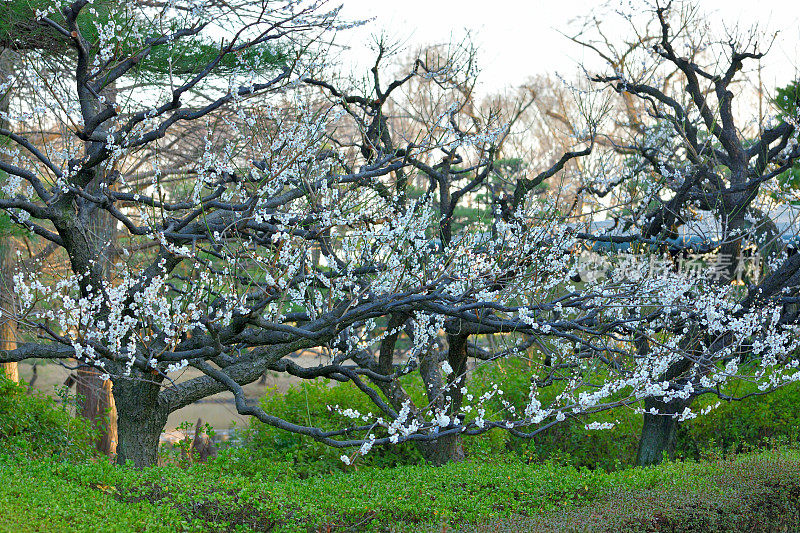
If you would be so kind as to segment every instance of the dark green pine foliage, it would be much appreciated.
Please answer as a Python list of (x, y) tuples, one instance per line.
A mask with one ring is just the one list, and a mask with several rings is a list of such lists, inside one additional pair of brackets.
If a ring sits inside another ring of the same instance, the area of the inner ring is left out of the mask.
[[(782, 88), (778, 88), (773, 102), (780, 111), (778, 115), (780, 120), (792, 120), (796, 121), (800, 120), (800, 80), (797, 80)], [(777, 177), (782, 190), (786, 188), (794, 190), (800, 190), (800, 162), (796, 162), (791, 168)]]
[[(189, 13), (173, 17), (168, 28), (151, 24), (146, 18), (156, 12), (150, 8), (137, 4), (136, 0), (97, 0), (83, 8), (78, 18), (78, 26), (83, 37), (91, 45), (90, 54), (99, 53), (100, 30), (111, 23), (115, 23), (118, 43), (112, 59), (120, 61), (142, 51), (145, 41), (182, 28), (189, 28), (209, 23), (212, 16), (198, 17)], [(0, 47), (23, 51), (36, 51), (58, 56), (70, 52), (67, 40), (52, 28), (37, 21), (37, 13), (50, 9), (48, 17), (57, 23), (63, 23), (63, 13), (52, 9), (59, 0), (3, 0), (0, 4)], [(185, 76), (199, 73), (220, 54), (222, 45), (200, 32), (198, 35), (177, 39), (166, 45), (157, 46), (128, 74), (149, 77), (155, 82), (168, 73), (174, 76)], [(243, 66), (263, 73), (283, 69), (296, 54), (288, 45), (265, 42), (243, 49), (238, 54), (226, 53), (214, 68), (214, 74), (221, 75)], [(71, 2), (62, 1), (63, 6)]]

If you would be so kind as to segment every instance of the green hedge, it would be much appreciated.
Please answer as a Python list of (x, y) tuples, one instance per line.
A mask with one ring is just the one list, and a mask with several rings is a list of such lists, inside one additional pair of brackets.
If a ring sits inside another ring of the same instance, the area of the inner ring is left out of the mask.
[[(506, 455), (512, 460), (541, 463), (549, 461), (581, 467), (615, 470), (634, 463), (643, 418), (630, 408), (620, 408), (595, 415), (566, 421), (532, 439), (517, 438), (501, 430), (466, 439), (464, 445), (467, 456), (473, 458), (495, 458)], [(762, 396), (754, 396), (739, 402), (723, 403), (707, 414), (679, 425), (676, 456), (685, 459), (700, 459), (726, 453), (751, 451), (776, 443), (795, 443), (800, 435), (800, 384), (793, 384)], [(375, 412), (375, 406), (351, 383), (331, 385), (327, 382), (318, 381), (294, 386), (285, 395), (270, 394), (262, 401), (267, 412), (298, 423), (321, 426), (327, 429), (342, 429), (353, 422), (327, 408), (330, 404), (353, 408), (362, 413)], [(339, 458), (342, 452), (302, 437), (253, 421), (249, 433), (249, 440), (255, 453), (281, 460), (291, 460), (299, 470), (308, 475), (344, 468)], [(531, 374), (524, 362), (511, 360), (475, 371), (468, 385), (472, 394), (479, 394), (497, 382), (504, 390), (503, 399), (522, 406), (528, 396)], [(373, 449), (367, 457), (357, 459), (363, 464), (373, 466), (392, 466), (421, 463), (422, 459), (413, 446), (407, 445)], [(585, 430), (585, 424), (595, 422), (614, 422), (615, 428), (608, 430)], [(407, 384), (418, 399), (422, 398), (422, 384), (414, 381), (414, 376), (406, 376)], [(692, 406), (697, 410), (720, 401), (713, 397), (700, 397)], [(487, 404), (488, 413), (498, 415), (503, 407), (495, 398)], [(742, 395), (753, 391), (742, 384), (725, 392)]]
[[(641, 426), (641, 418), (628, 409), (604, 413), (564, 423), (532, 440), (517, 438), (502, 430), (494, 430), (480, 436), (465, 439), (463, 445), (467, 456), (475, 459), (507, 456), (511, 461), (542, 462), (550, 460), (565, 464), (610, 470), (630, 464), (635, 456), (637, 439)], [(299, 424), (314, 425), (330, 430), (348, 428), (354, 422), (328, 407), (351, 408), (363, 414), (378, 411), (373, 403), (352, 383), (333, 384), (325, 379), (293, 386), (284, 394), (269, 394), (261, 400), (266, 412)], [(340, 458), (342, 451), (321, 444), (311, 439), (274, 428), (253, 419), (247, 432), (247, 444), (257, 455), (292, 461), (296, 468), (306, 475), (329, 472), (343, 468)], [(521, 361), (511, 361), (476, 370), (468, 384), (469, 391), (478, 396), (497, 382), (504, 390), (503, 398), (522, 406), (529, 395), (530, 373)], [(386, 467), (422, 463), (423, 458), (411, 443), (398, 446), (374, 448), (367, 456), (357, 458), (361, 465)], [(405, 387), (418, 404), (424, 404), (423, 386), (416, 374), (403, 377)], [(614, 430), (586, 431), (584, 425), (593, 421), (618, 423)], [(497, 415), (503, 408), (498, 399), (486, 403), (487, 416)]]
[[(699, 409), (708, 405), (720, 404), (708, 414), (686, 422), (679, 428), (677, 452), (685, 457), (700, 458), (720, 453), (736, 453), (756, 449), (776, 443), (796, 443), (800, 435), (800, 383), (795, 383), (761, 396), (752, 396), (742, 401), (730, 402), (720, 402), (717, 398), (707, 397), (698, 399), (692, 407)], [(758, 390), (755, 385), (743, 384), (734, 390), (728, 391), (740, 397)]]
[[(328, 430), (348, 428), (354, 422), (328, 407), (330, 406), (353, 409), (363, 414), (376, 413), (377, 409), (367, 397), (351, 383), (333, 385), (327, 380), (317, 380), (292, 387), (284, 394), (268, 394), (262, 400), (262, 406), (267, 413), (301, 424), (317, 426)], [(300, 475), (307, 476), (341, 470), (345, 466), (340, 459), (344, 451), (327, 446), (307, 437), (276, 429), (252, 418), (249, 429), (245, 433), (248, 446), (257, 456), (290, 461)], [(406, 464), (420, 464), (423, 460), (416, 448), (410, 442), (396, 446), (375, 448), (366, 457), (358, 459), (362, 465), (388, 467)]]
[(644, 490), (632, 490), (626, 485), (619, 486), (603, 498), (574, 508), (529, 520), (501, 520), (493, 524), (495, 531), (529, 531), (556, 532), (571, 531), (620, 533), (661, 532), (679, 532), (692, 533), (709, 531), (734, 533), (745, 532), (800, 532), (800, 465), (795, 458), (777, 453), (763, 453), (739, 458), (731, 461), (721, 460), (713, 461), (714, 471), (700, 481), (702, 488), (691, 487), (691, 476), (672, 480)]
[(0, 370), (0, 451), (10, 452), (32, 456), (55, 456), (76, 460), (86, 459), (94, 453), (93, 443), (97, 435), (91, 424), (82, 419), (73, 417), (69, 411), (72, 401), (64, 392), (60, 406), (52, 398), (38, 394), (28, 394), (24, 386), (8, 380)]

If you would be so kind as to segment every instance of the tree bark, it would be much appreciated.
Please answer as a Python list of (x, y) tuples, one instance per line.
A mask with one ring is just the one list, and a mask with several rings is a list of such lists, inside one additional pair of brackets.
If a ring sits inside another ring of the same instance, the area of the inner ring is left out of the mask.
[[(0, 348), (6, 350), (13, 350), (17, 348), (16, 337), (16, 326), (14, 308), (14, 294), (12, 286), (12, 278), (14, 254), (11, 238), (7, 236), (0, 236)], [(3, 363), (0, 367), (7, 378), (15, 382), (19, 382), (18, 363)]]
[(428, 462), (434, 466), (442, 466), (450, 462), (459, 462), (465, 460), (465, 455), (460, 434), (454, 434), (442, 437), (428, 443), (424, 443), (421, 448), (423, 455)]
[(132, 370), (130, 377), (119, 377), (114, 379), (113, 393), (118, 409), (118, 423), (117, 464), (124, 464), (130, 460), (137, 469), (156, 465), (158, 461), (159, 438), (166, 424), (169, 410), (158, 402), (161, 378)]
[[(443, 387), (433, 379), (429, 378), (425, 380), (430, 402), (439, 408), (446, 408), (448, 416), (457, 424), (463, 397), (461, 390), (466, 381), (466, 367), (467, 355), (466, 350), (468, 335), (448, 335), (448, 342), (447, 361), (452, 371), (447, 378), (447, 386)], [(426, 460), (437, 467), (452, 461), (457, 462), (464, 460), (465, 455), (460, 434), (451, 434), (421, 445), (421, 451)], [(438, 364), (436, 368), (432, 368), (427, 372), (421, 368), (421, 373), (424, 379), (435, 372), (441, 381)], [(435, 387), (430, 385), (436, 383)]]
[[(659, 398), (645, 398), (644, 404), (645, 412), (643, 425), (638, 445), (636, 463), (639, 467), (662, 463), (664, 452), (671, 457), (675, 449), (678, 423), (677, 417), (671, 416), (680, 413), (691, 404), (693, 397), (684, 400), (676, 399), (666, 403)], [(692, 367), (693, 363), (690, 359), (684, 359), (671, 364), (665, 373), (660, 377), (661, 381), (682, 381), (681, 377)], [(681, 348), (685, 350), (690, 349), (692, 344), (697, 342), (695, 336), (697, 330), (695, 326), (692, 334), (687, 336), (681, 344)], [(649, 351), (649, 345), (647, 339), (643, 337), (638, 340), (638, 352), (643, 355)], [(650, 409), (656, 409), (658, 414), (652, 414)]]
[[(99, 430), (99, 437), (96, 445), (99, 452), (112, 457), (116, 450), (117, 438), (117, 418), (115, 402), (112, 392), (113, 385), (110, 380), (101, 381), (99, 372), (93, 368), (82, 366), (77, 369), (77, 384), (76, 391), (84, 398), (80, 415), (91, 421), (93, 426)], [(97, 259), (104, 281), (110, 281), (112, 277), (112, 266), (115, 255), (115, 242), (117, 237), (116, 220), (106, 211), (96, 207), (90, 212), (88, 223), (88, 234), (93, 240), (92, 247), (98, 254)], [(103, 91), (103, 96), (110, 102), (116, 102), (116, 84), (112, 84)], [(105, 176), (100, 176), (90, 186), (89, 191), (93, 194), (99, 195), (102, 183), (106, 181)], [(110, 188), (113, 184), (107, 184)]]
[[(12, 236), (3, 233), (0, 237), (0, 348), (6, 350), (12, 350), (16, 348), (16, 327), (14, 307), (14, 293), (12, 285), (13, 269), (15, 258)], [(0, 82), (3, 82), (11, 70), (11, 50), (0, 49)], [(2, 114), (9, 112), (10, 98), (10, 90), (4, 94), (0, 94), (0, 127), (4, 128), (8, 126), (7, 122)], [(7, 378), (15, 382), (19, 382), (18, 363), (3, 363), (0, 368)], [(6, 177), (5, 173), (0, 173), (0, 178)]]
[(646, 412), (654, 407), (660, 414), (645, 413), (643, 426), (637, 452), (636, 462), (637, 466), (647, 466), (661, 463), (665, 455), (669, 458), (673, 457), (675, 449), (678, 423), (677, 418), (668, 415), (680, 413), (691, 402), (675, 400), (666, 403), (654, 398), (647, 398), (644, 403)]
[(112, 456), (116, 453), (117, 437), (117, 418), (111, 380), (103, 380), (97, 370), (89, 368), (81, 368), (78, 372), (76, 387), (76, 391), (81, 399), (80, 410), (80, 416), (90, 420), (99, 433), (96, 445), (98, 451), (108, 456)]

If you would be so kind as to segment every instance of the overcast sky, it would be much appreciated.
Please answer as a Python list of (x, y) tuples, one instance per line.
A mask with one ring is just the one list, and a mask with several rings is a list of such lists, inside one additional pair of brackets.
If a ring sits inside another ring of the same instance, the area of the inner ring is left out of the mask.
[[(483, 91), (490, 91), (522, 82), (531, 75), (555, 71), (570, 77), (576, 72), (578, 63), (596, 58), (591, 54), (559, 34), (559, 30), (567, 32), (570, 22), (578, 15), (588, 13), (603, 2), (595, 0), (529, 0), (338, 0), (344, 3), (343, 16), (350, 19), (376, 18), (373, 22), (348, 34), (341, 40), (354, 48), (350, 55), (360, 62), (369, 61), (370, 56), (366, 47), (371, 35), (383, 29), (392, 37), (407, 39), (410, 46), (447, 41), (451, 35), (458, 37), (464, 35), (464, 29), (470, 29), (481, 49), (479, 61), (483, 72)], [(784, 84), (797, 76), (797, 69), (800, 65), (800, 0), (700, 0), (701, 9), (709, 13), (718, 29), (738, 23), (746, 27), (757, 23), (762, 28), (780, 32), (772, 49), (763, 62), (765, 87)], [(643, 5), (640, 1), (632, 0), (634, 9)]]

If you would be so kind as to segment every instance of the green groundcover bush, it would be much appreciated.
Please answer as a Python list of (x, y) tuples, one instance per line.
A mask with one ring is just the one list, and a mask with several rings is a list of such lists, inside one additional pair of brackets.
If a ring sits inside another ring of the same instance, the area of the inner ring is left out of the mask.
[[(598, 419), (618, 422), (612, 431), (587, 432), (581, 419), (532, 441), (512, 439), (500, 431), (465, 441), (468, 461), (439, 468), (424, 465), (413, 446), (380, 448), (347, 468), (338, 458), (342, 452), (254, 423), (245, 445), (225, 449), (208, 464), (172, 464), (141, 470), (117, 466), (93, 455), (91, 427), (71, 416), (68, 397), (59, 405), (50, 399), (27, 394), (24, 388), (0, 378), (0, 532), (191, 531), (264, 531), (287, 532), (316, 531), (617, 531), (800, 531), (800, 451), (793, 443), (797, 426), (798, 388), (786, 388), (766, 396), (718, 406), (711, 414), (682, 425), (678, 455), (685, 460), (648, 468), (627, 467), (636, 444), (637, 417), (629, 411), (605, 413)], [(264, 399), (266, 407), (275, 414), (331, 428), (346, 421), (327, 405), (344, 405), (366, 412), (371, 408), (353, 388), (316, 382)], [(528, 377), (519, 366), (511, 365), (475, 374), (473, 386), (484, 387), (489, 381), (502, 379), (508, 396), (525, 394)]]
[(139, 471), (101, 461), (81, 463), (0, 455), (0, 531), (94, 532), (99, 531), (273, 531), (278, 532), (335, 531), (796, 531), (800, 530), (800, 452), (785, 449), (701, 462), (666, 463), (657, 467), (624, 469), (612, 473), (553, 464), (527, 465), (520, 462), (466, 462), (438, 468), (416, 465), (391, 468), (364, 467), (301, 479), (289, 463), (255, 461), (241, 450), (228, 450), (210, 464), (181, 468), (173, 464)]
[[(464, 440), (466, 456), (476, 459), (511, 455), (513, 459), (529, 463), (551, 461), (575, 466), (611, 470), (626, 467), (634, 462), (643, 417), (630, 408), (622, 408), (595, 415), (567, 421), (532, 439), (518, 438), (500, 430)], [(796, 443), (800, 434), (800, 384), (793, 384), (762, 396), (752, 396), (742, 401), (727, 403), (711, 397), (699, 398), (692, 406), (697, 410), (709, 406), (717, 406), (707, 414), (679, 425), (676, 457), (684, 459), (702, 459), (722, 453), (750, 451), (775, 444)], [(345, 406), (364, 414), (375, 410), (374, 405), (351, 383), (332, 385), (324, 380), (299, 384), (282, 395), (269, 395), (263, 401), (264, 408), (271, 413), (294, 422), (334, 429), (347, 428), (353, 422), (328, 407)], [(258, 454), (292, 462), (303, 475), (311, 475), (344, 468), (339, 458), (342, 452), (320, 444), (312, 439), (289, 433), (254, 421), (247, 433), (248, 443)], [(518, 405), (524, 404), (529, 392), (531, 376), (523, 361), (509, 361), (501, 364), (475, 370), (468, 385), (472, 394), (479, 394), (496, 382), (502, 386), (506, 400)], [(369, 466), (389, 466), (421, 464), (422, 459), (411, 443), (400, 446), (373, 449), (367, 457), (357, 459), (361, 464)], [(725, 392), (742, 397), (757, 390), (754, 385), (741, 385)], [(611, 422), (614, 429), (587, 430), (585, 425), (591, 422)], [(487, 406), (489, 411), (500, 412), (503, 406), (496, 400)], [(414, 390), (418, 400), (423, 394), (420, 382)]]
[(62, 401), (59, 405), (50, 397), (37, 394), (28, 394), (24, 386), (7, 380), (0, 370), (0, 451), (31, 456), (55, 456), (77, 460), (85, 459), (94, 453), (92, 444), (97, 436), (92, 425), (85, 420), (73, 417), (70, 412), (70, 405), (75, 404), (66, 394), (62, 394)]

